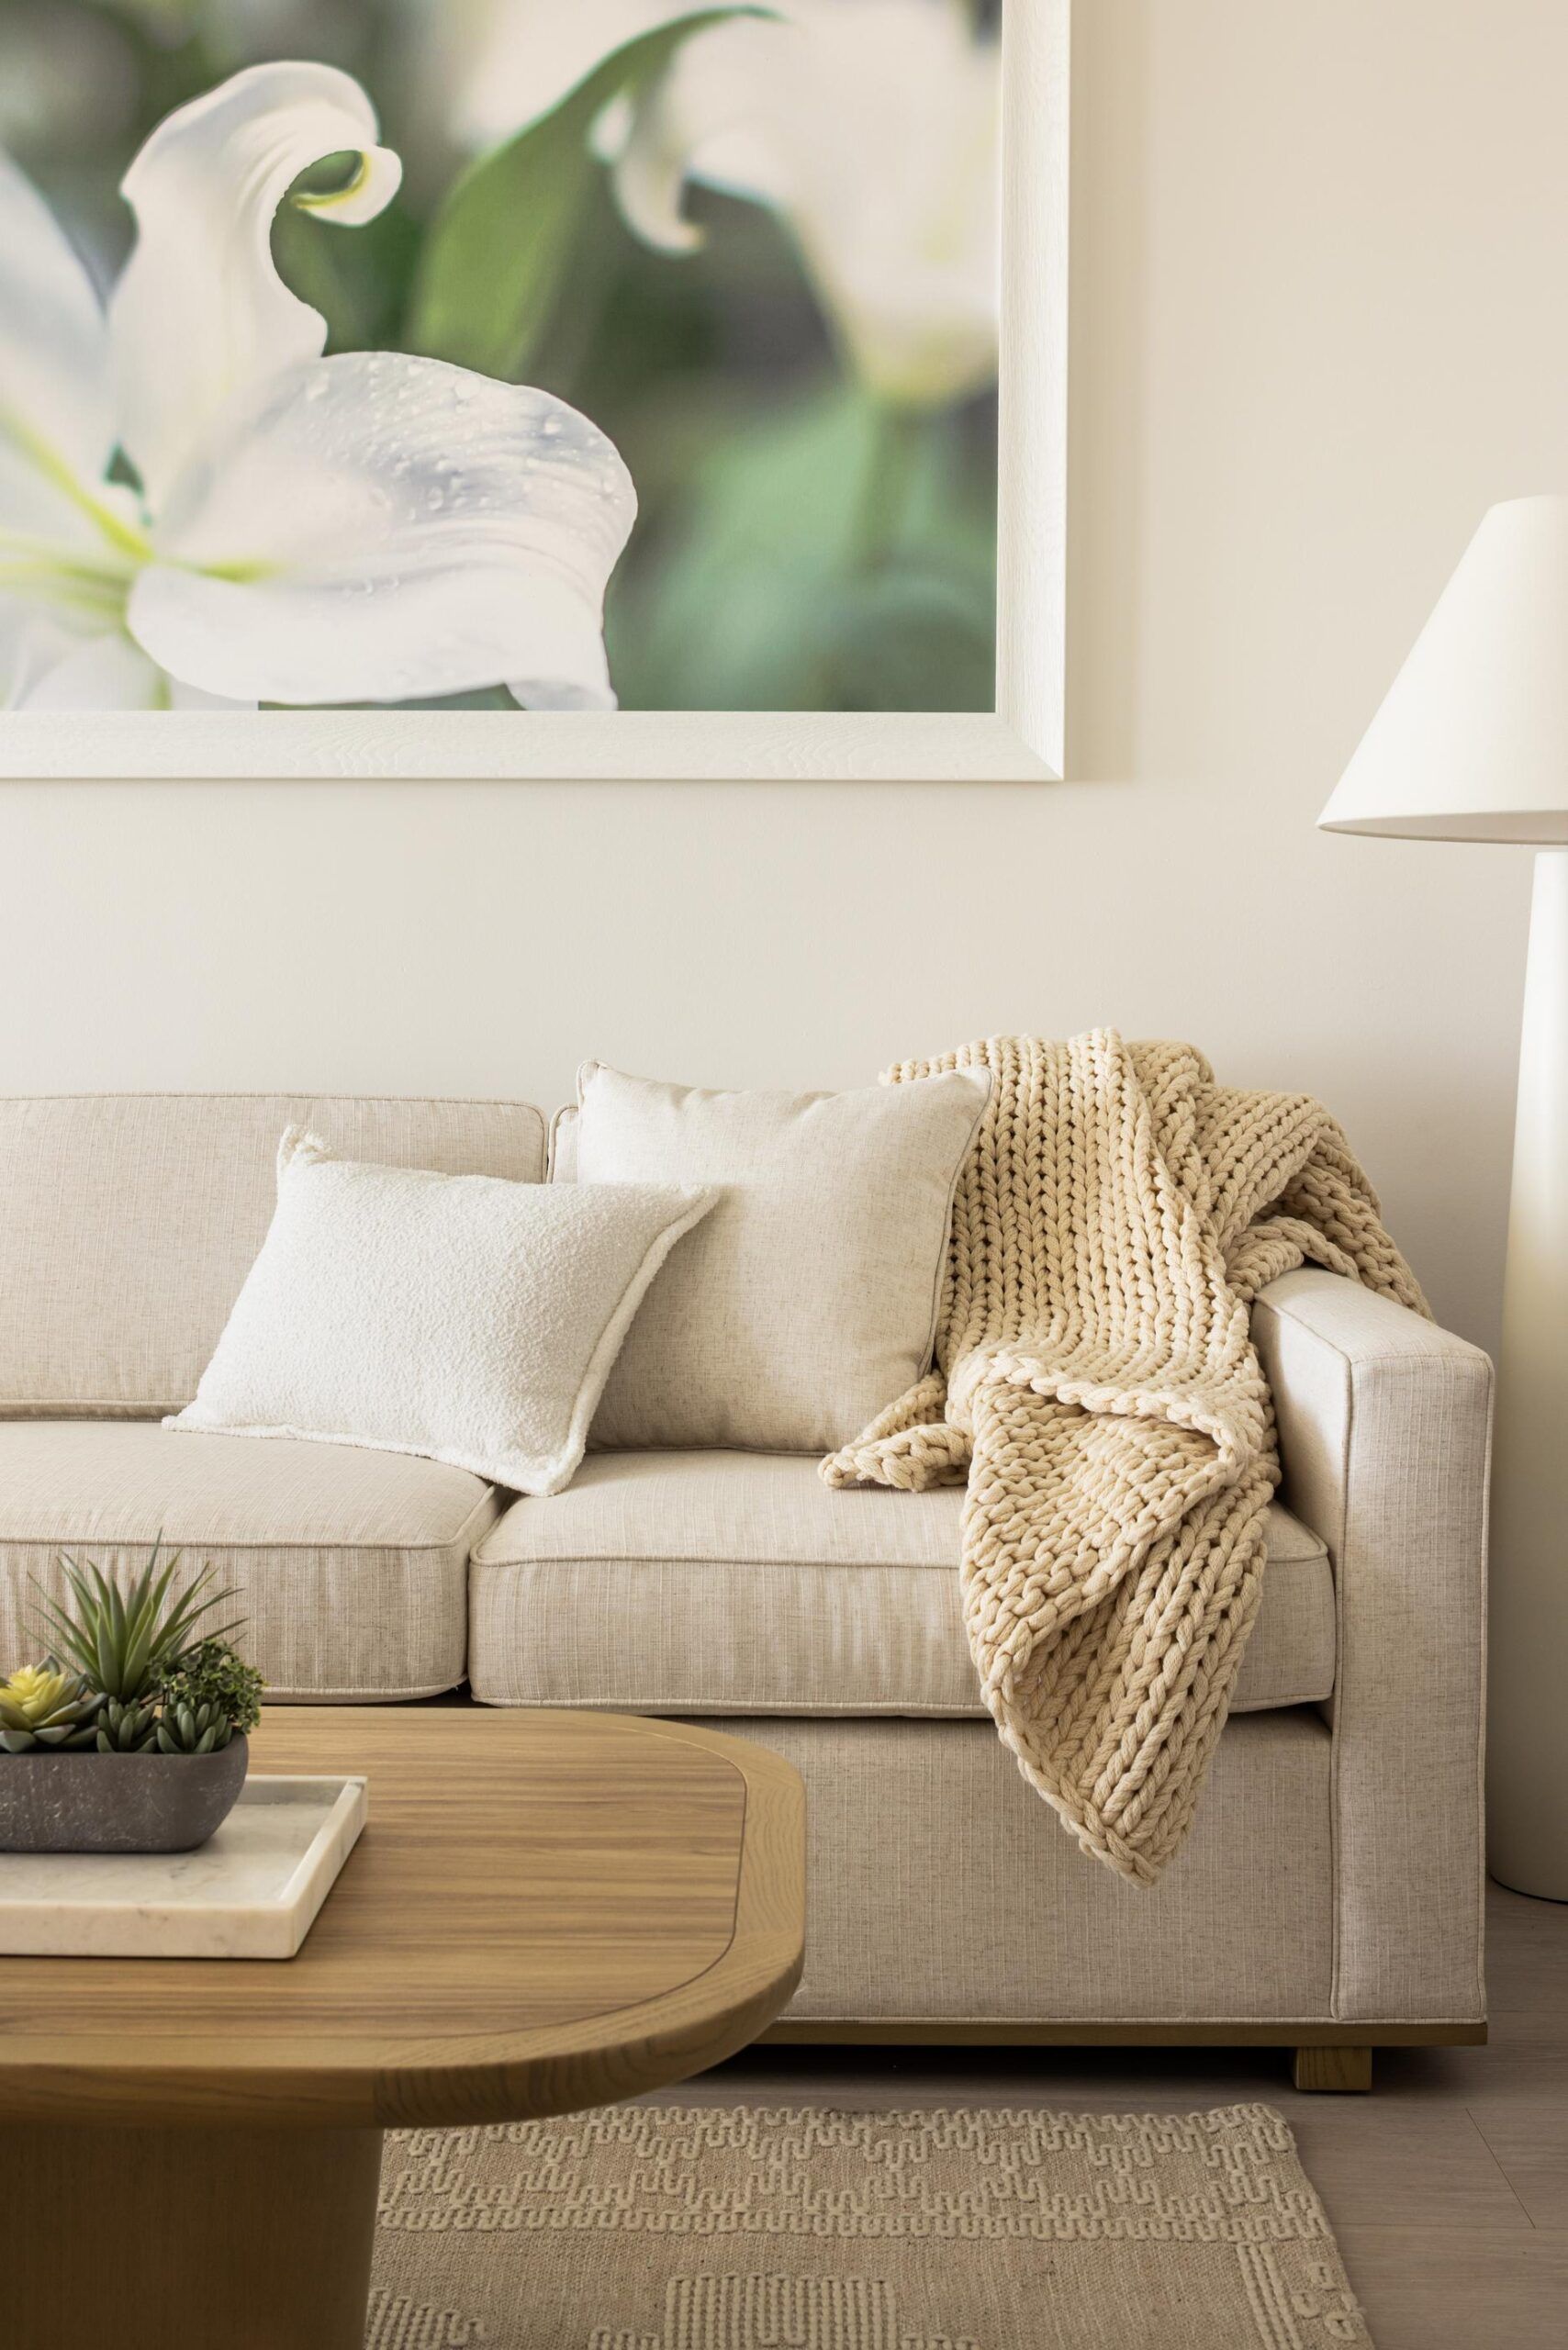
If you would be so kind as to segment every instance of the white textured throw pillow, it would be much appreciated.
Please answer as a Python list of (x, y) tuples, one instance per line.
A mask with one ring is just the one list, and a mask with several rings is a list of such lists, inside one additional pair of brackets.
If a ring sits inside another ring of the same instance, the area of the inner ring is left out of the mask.
[(448, 1175), (334, 1159), (324, 1145), (295, 1127), (279, 1145), (277, 1204), (270, 1228), (191, 1405), (164, 1423), (177, 1428), (336, 1442), (428, 1456), (529, 1495), (563, 1490), (577, 1467), (605, 1380), (637, 1307), (668, 1251), (714, 1204), (712, 1190), (668, 1185), (559, 1189), (487, 1177)]
[(575, 1181), (583, 1185), (658, 1182), (723, 1186), (719, 1206), (675, 1251), (653, 1285), (610, 1378), (592, 1430), (595, 1446), (829, 1450), (848, 1440), (929, 1367), (955, 1184), (989, 1093), (988, 1073), (961, 1069), (913, 1083), (820, 1094), (704, 1091), (638, 1080), (590, 1062), (580, 1072)]

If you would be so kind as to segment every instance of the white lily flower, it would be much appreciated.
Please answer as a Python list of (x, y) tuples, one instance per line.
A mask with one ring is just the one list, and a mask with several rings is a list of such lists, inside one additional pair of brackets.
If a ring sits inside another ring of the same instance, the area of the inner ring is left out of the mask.
[[(383, 352), (323, 356), (326, 321), (286, 288), (270, 257), (273, 215), (301, 173), (330, 155), (356, 154), (359, 167), (336, 195), (297, 198), (347, 224), (374, 218), (398, 187), (398, 159), (376, 144), (375, 112), (353, 78), (320, 64), (287, 63), (252, 67), (164, 120), (138, 155), (124, 184), (140, 233), (106, 312), (81, 263), (28, 180), (0, 156), (0, 702), (12, 709), (118, 709), (418, 700), (500, 686), (530, 707), (613, 708), (602, 642), (602, 597), (636, 512), (632, 481), (610, 441), (560, 400), (431, 360)], [(136, 490), (113, 478), (117, 452), (135, 469)]]
[[(599, 127), (625, 218), (644, 240), (667, 252), (689, 251), (700, 239), (680, 211), (684, 182), (692, 179), (775, 208), (790, 225), (824, 310), (858, 375), (877, 395), (899, 405), (942, 407), (984, 388), (996, 376), (1000, 310), (1000, 45), (979, 32), (969, 0), (770, 0), (774, 19), (737, 18), (692, 34), (653, 90), (632, 107), (616, 107)], [(488, 144), (550, 111), (596, 62), (628, 39), (693, 12), (659, 0), (483, 0), (456, 121), (469, 144)]]

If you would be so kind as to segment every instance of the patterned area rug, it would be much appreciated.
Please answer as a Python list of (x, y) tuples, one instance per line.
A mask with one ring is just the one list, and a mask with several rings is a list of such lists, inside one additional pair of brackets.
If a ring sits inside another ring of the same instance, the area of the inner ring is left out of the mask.
[(964, 2108), (887, 2113), (813, 2109), (628, 2107), (560, 2121), (387, 2136), (368, 2350), (1332, 2350), (1370, 2342), (1326, 2220), (1281, 2114), (1260, 2104), (1186, 2115), (1094, 2116)]

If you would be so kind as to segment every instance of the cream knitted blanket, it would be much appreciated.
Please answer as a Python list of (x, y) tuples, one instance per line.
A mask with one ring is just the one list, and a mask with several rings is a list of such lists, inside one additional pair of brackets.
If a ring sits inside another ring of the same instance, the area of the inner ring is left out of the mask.
[(1419, 1286), (1381, 1224), (1377, 1201), (1336, 1123), (1308, 1097), (1221, 1088), (1193, 1048), (1092, 1032), (1065, 1044), (1002, 1037), (893, 1069), (889, 1082), (977, 1065), (992, 1071), (992, 1093), (958, 1189), (935, 1371), (822, 1468), (828, 1483), (918, 1488), (968, 1479), (961, 1573), (967, 1630), (989, 1710), (1026, 1776), (1092, 1855), (1129, 1879), (1151, 1883), (1182, 1842), (1226, 1711), (1260, 1595), (1265, 1511), (1278, 1477), (1270, 1394), (1249, 1336), (1249, 1302), (1269, 1280), (1310, 1260), (1427, 1312)]

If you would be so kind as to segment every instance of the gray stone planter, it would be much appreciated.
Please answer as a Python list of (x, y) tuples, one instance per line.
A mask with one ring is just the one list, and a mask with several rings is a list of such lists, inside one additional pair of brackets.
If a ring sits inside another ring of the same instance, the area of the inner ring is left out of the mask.
[(223, 1751), (201, 1756), (37, 1751), (0, 1757), (0, 1851), (39, 1852), (160, 1852), (190, 1851), (212, 1835), (237, 1801), (248, 1770), (248, 1741), (240, 1734)]

